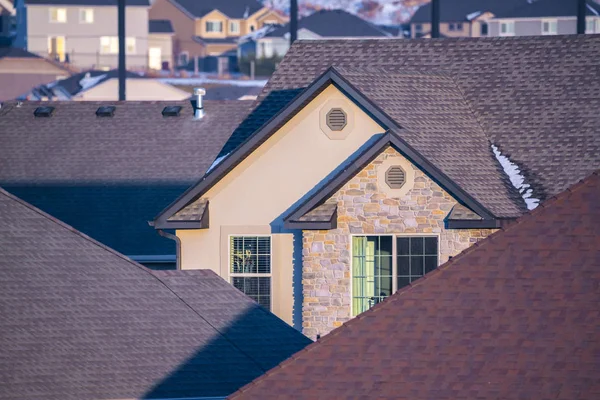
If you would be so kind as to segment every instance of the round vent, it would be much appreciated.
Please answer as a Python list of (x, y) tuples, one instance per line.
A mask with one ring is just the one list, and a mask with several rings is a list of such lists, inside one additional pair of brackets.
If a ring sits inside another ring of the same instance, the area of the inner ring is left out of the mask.
[(387, 171), (385, 177), (386, 183), (389, 187), (393, 189), (397, 189), (402, 188), (406, 181), (406, 175), (404, 170), (399, 166), (391, 166)]
[(347, 116), (345, 112), (340, 108), (333, 108), (327, 113), (326, 118), (326, 122), (328, 127), (333, 131), (342, 131), (347, 124)]

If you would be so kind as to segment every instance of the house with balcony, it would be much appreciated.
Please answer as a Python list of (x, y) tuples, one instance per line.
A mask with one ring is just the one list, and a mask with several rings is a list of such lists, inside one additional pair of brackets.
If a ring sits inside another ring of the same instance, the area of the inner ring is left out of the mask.
[[(51, 58), (59, 62), (68, 63), (83, 69), (112, 69), (118, 67), (118, 13), (117, 0), (16, 0), (19, 24), (16, 44), (38, 55)], [(149, 28), (148, 11), (150, 4), (148, 0), (126, 0), (126, 65), (129, 70), (145, 70), (149, 62), (148, 36)]]
[(209, 268), (312, 339), (326, 334), (403, 288), (414, 285), (445, 262), (600, 168), (600, 79), (599, 70), (600, 34), (501, 38), (462, 38), (418, 41), (401, 39), (315, 40), (295, 42), (259, 96), (254, 109), (233, 132), (201, 179), (162, 211), (152, 222), (156, 230), (174, 229), (179, 240), (181, 269)]
[[(517, 7), (506, 9), (496, 14), (489, 22), (489, 36), (514, 36), (575, 34), (577, 30), (577, 2), (560, 0), (538, 0), (533, 2), (523, 2)], [(586, 0), (586, 34), (600, 33), (600, 4), (592, 0)]]
[[(152, 5), (150, 12), (150, 19), (169, 20), (174, 28), (173, 47), (176, 65), (185, 67), (191, 64), (195, 58), (212, 57), (213, 63), (220, 62), (234, 62), (236, 58), (237, 40), (242, 36), (260, 29), (266, 25), (285, 23), (288, 18), (265, 6), (257, 0), (230, 0), (226, 1), (210, 0), (155, 0)], [(214, 61), (220, 58), (226, 61)], [(228, 66), (219, 67), (226, 70)]]

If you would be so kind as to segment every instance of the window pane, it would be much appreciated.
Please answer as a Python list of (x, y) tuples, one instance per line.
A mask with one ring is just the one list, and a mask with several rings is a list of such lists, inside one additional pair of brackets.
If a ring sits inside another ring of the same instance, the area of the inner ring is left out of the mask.
[(257, 261), (258, 263), (257, 270), (258, 268), (258, 273), (269, 273), (271, 272), (270, 263), (270, 256), (268, 255), (258, 255)]
[(424, 274), (424, 257), (422, 256), (411, 256), (410, 259), (411, 266), (410, 266), (412, 281), (416, 280), (414, 279), (420, 277)]
[(398, 237), (397, 240), (397, 254), (400, 255), (409, 255), (409, 245), (410, 239), (406, 237)]
[(233, 277), (232, 282), (233, 286), (257, 302), (266, 309), (270, 310), (270, 277)]
[(392, 291), (392, 276), (380, 276), (375, 282), (375, 288), (374, 292), (376, 297), (380, 297), (382, 301), (386, 297), (391, 295)]
[(400, 275), (397, 279), (397, 289), (400, 289), (404, 287), (409, 285), (410, 281), (410, 278), (408, 277), (400, 277)]
[(392, 258), (390, 255), (389, 257), (385, 256), (386, 257), (378, 257), (376, 261), (376, 269), (375, 273), (378, 275), (387, 276), (391, 276), (392, 274)]
[(425, 240), (425, 254), (428, 255), (437, 255), (438, 253), (438, 238), (436, 237), (427, 237), (423, 240)]
[(437, 268), (438, 260), (437, 256), (425, 256), (425, 273), (428, 273), (432, 271), (436, 268)]
[(410, 274), (410, 261), (409, 257), (405, 256), (399, 256), (397, 259), (397, 275), (401, 276), (404, 275), (406, 276)]
[(411, 255), (423, 255), (424, 253), (424, 239), (422, 238), (416, 238), (412, 237), (414, 238), (410, 238), (410, 249)]
[(393, 240), (392, 236), (380, 236), (379, 239), (379, 245), (377, 249), (376, 250), (376, 254), (379, 255), (384, 255), (391, 256), (392, 254), (392, 240)]

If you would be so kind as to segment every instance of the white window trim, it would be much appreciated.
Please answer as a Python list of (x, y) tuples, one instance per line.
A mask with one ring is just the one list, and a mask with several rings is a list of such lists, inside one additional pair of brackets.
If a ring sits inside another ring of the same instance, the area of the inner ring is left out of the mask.
[[(82, 24), (90, 24), (94, 23), (95, 16), (94, 9), (92, 8), (80, 8), (79, 11), (79, 23)], [(88, 21), (83, 18), (82, 17), (83, 13), (86, 13), (87, 15), (87, 12), (91, 12), (91, 21), (88, 22)]]
[[(587, 34), (600, 33), (600, 18), (596, 17), (588, 17), (590, 16), (586, 17), (586, 28), (585, 33)], [(592, 24), (592, 28), (590, 31), (588, 28), (588, 24)]]
[[(557, 35), (558, 33), (558, 23), (557, 19), (542, 19), (541, 24), (541, 35)], [(549, 28), (554, 24), (556, 28), (556, 31), (552, 32), (553, 31), (545, 32), (544, 29), (544, 24), (547, 23)]]
[[(68, 19), (67, 14), (67, 9), (63, 7), (52, 7), (50, 8), (49, 9), (49, 22), (52, 23), (67, 23)], [(60, 21), (58, 18), (58, 14), (59, 10), (64, 10), (64, 13), (65, 17), (64, 21)], [(53, 18), (53, 11), (56, 10), (57, 19), (55, 21)]]
[[(229, 32), (235, 34), (239, 34), (240, 32), (240, 22), (238, 21), (229, 21)], [(235, 25), (236, 29), (232, 29)]]
[(350, 280), (349, 285), (350, 307), (350, 318), (355, 318), (353, 307), (353, 248), (353, 237), (378, 236), (392, 236), (392, 293), (389, 297), (393, 296), (397, 291), (397, 244), (395, 239), (398, 237), (437, 237), (438, 241), (438, 267), (440, 266), (441, 254), (440, 249), (441, 251), (441, 233), (420, 233), (384, 233), (376, 234), (362, 233), (350, 234), (349, 245), (349, 274)]
[[(228, 248), (227, 255), (228, 253), (227, 264), (227, 282), (233, 286), (232, 277), (270, 277), (270, 311), (273, 312), (273, 298), (274, 300), (273, 288), (273, 235), (269, 234), (253, 234), (245, 233), (243, 234), (229, 234), (227, 241)], [(231, 273), (231, 243), (232, 237), (248, 237), (252, 238), (257, 237), (269, 237), (270, 241), (270, 253), (269, 257), (270, 267), (270, 273)]]
[[(515, 21), (513, 20), (504, 20), (499, 22), (499, 27), (498, 25), (499, 32), (499, 36), (506, 36), (504, 37), (511, 36), (515, 36)], [(502, 31), (502, 26), (503, 24), (510, 25), (508, 24), (512, 24), (513, 30), (512, 32), (508, 32), (504, 33)]]
[[(206, 33), (223, 33), (223, 22), (220, 20), (207, 20), (205, 23), (205, 29)], [(221, 29), (219, 30), (208, 30), (208, 25), (209, 23), (214, 24), (219, 24)]]

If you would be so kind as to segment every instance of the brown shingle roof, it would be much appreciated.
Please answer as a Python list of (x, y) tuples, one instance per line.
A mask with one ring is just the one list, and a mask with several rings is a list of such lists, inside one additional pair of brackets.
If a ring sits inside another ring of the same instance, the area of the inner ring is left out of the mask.
[(56, 400), (85, 399), (180, 398), (227, 395), (308, 344), (310, 340), (264, 309), (213, 272), (209, 270), (153, 272), (0, 189), (0, 391), (0, 399), (39, 399)]
[(405, 288), (298, 353), (233, 395), (232, 399), (277, 398), (311, 399), (316, 398), (440, 399), (600, 399), (600, 320), (599, 315), (600, 289), (600, 172), (595, 173), (485, 240), (476, 244), (412, 285)]

